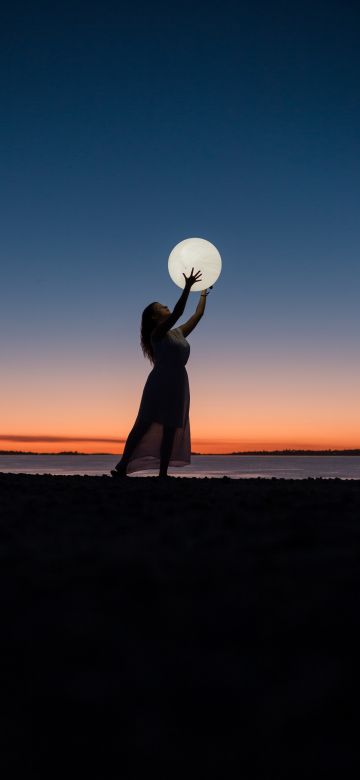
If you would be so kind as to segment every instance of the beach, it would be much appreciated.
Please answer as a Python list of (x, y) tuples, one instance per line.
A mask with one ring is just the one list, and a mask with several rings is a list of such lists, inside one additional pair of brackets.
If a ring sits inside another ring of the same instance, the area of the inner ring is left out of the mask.
[(359, 706), (360, 482), (356, 480), (177, 479), (142, 478), (114, 481), (109, 477), (0, 474), (1, 561), (3, 632), (3, 700), (5, 707), (2, 760), (32, 776), (63, 777), (70, 772), (84, 778), (91, 769), (97, 778), (141, 778), (153, 771), (168, 778), (187, 775), (250, 778), (320, 777), (333, 770), (340, 776), (356, 776), (359, 768), (357, 711)]

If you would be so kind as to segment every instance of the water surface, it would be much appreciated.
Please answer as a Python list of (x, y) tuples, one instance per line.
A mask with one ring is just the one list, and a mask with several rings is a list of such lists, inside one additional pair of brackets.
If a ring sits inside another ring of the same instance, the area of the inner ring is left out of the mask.
[[(360, 456), (317, 456), (299, 455), (295, 456), (231, 455), (198, 455), (192, 457), (191, 465), (181, 468), (168, 470), (170, 475), (182, 477), (210, 477), (221, 478), (225, 476), (238, 479), (252, 477), (293, 479), (320, 478), (360, 479)], [(116, 455), (17, 455), (0, 455), (0, 471), (10, 473), (48, 474), (59, 475), (87, 475), (98, 476), (109, 473), (120, 457)], [(154, 476), (157, 472), (153, 470), (137, 472), (134, 476)]]

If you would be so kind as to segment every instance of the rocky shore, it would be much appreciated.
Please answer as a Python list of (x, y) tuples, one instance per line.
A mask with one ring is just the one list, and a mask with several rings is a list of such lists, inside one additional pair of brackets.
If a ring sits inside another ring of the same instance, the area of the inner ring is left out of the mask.
[(117, 483), (108, 477), (63, 477), (0, 474), (2, 653), (2, 685), (4, 713), (2, 761), (32, 777), (87, 776), (90, 771), (98, 778), (143, 778), (152, 772), (171, 778), (185, 775), (249, 778), (321, 777), (334, 770), (340, 778), (358, 774), (360, 538), (360, 482), (312, 479), (302, 481), (157, 478), (125, 479)]

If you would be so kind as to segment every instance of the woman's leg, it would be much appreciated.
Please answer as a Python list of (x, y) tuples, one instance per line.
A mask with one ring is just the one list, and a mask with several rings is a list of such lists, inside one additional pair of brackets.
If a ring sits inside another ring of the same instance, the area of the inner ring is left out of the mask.
[(143, 421), (136, 421), (128, 436), (123, 453), (122, 457), (118, 464), (116, 465), (115, 470), (120, 473), (125, 475), (128, 463), (133, 452), (136, 447), (149, 428), (151, 423)]
[(160, 454), (160, 468), (159, 477), (166, 477), (173, 445), (175, 435), (176, 427), (164, 427), (163, 432)]

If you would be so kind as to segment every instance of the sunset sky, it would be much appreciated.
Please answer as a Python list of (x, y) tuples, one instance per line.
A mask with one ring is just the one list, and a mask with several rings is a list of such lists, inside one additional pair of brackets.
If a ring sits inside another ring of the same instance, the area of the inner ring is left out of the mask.
[[(359, 357), (360, 203), (360, 14), (358, 4), (350, 0), (332, 1), (174, 2), (19, 2), (15, 0), (3, 11), (0, 28), (1, 102), (0, 145), (1, 172), (0, 291), (0, 448), (48, 451), (120, 452), (138, 410), (143, 385), (151, 367), (141, 353), (139, 335), (141, 311), (152, 300), (173, 306), (181, 293), (168, 276), (167, 258), (174, 245), (188, 236), (201, 236), (215, 243), (223, 258), (223, 273), (207, 300), (207, 314), (189, 338), (192, 450), (208, 452), (296, 447), (328, 448), (360, 447), (360, 362)], [(192, 293), (184, 317), (192, 313), (199, 295)]]

